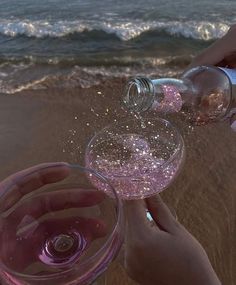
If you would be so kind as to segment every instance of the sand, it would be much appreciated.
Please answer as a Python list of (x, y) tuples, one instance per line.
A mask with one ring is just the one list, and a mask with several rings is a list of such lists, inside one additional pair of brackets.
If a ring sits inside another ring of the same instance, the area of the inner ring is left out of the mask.
[[(126, 116), (125, 112), (118, 108), (120, 101), (121, 88), (124, 81), (119, 79), (86, 89), (72, 89), (60, 90), (54, 89), (27, 91), (13, 95), (0, 95), (0, 157), (1, 161), (0, 178), (2, 179), (14, 172), (42, 162), (61, 161), (84, 164), (84, 154), (86, 146), (96, 131), (122, 116)], [(166, 203), (175, 209), (179, 220), (204, 246), (215, 269), (223, 284), (236, 285), (236, 221), (235, 217), (236, 209), (236, 133), (232, 132), (227, 122), (218, 123), (196, 128), (192, 131), (185, 125), (172, 118), (180, 129), (184, 136), (186, 145), (186, 161), (180, 174), (171, 186), (163, 192), (162, 196)], [(107, 284), (117, 285), (134, 284), (127, 276), (117, 260), (111, 266), (107, 273)]]

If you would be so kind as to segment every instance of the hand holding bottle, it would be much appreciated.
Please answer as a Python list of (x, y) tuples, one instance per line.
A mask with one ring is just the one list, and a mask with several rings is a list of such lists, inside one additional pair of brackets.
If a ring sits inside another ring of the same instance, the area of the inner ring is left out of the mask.
[(221, 121), (231, 118), (236, 112), (236, 70), (232, 69), (236, 64), (236, 26), (233, 26), (223, 38), (217, 41), (210, 47), (195, 59), (188, 69), (184, 72), (180, 78), (161, 78), (153, 79), (142, 77), (133, 78), (127, 83), (123, 98), (123, 101), (127, 109), (139, 113), (146, 112), (150, 109), (158, 114), (163, 113), (179, 113), (184, 114), (188, 121), (195, 125), (204, 125), (213, 122)]
[[(201, 65), (214, 65), (219, 67), (232, 68), (236, 68), (236, 24), (229, 29), (225, 36), (215, 42), (209, 47), (202, 52), (197, 56), (194, 59), (188, 68), (192, 68)], [(236, 106), (234, 106), (235, 108), (231, 112), (230, 122), (232, 130), (236, 131)]]
[[(188, 285), (220, 285), (220, 282), (214, 271), (204, 250), (197, 240), (175, 219), (168, 208), (161, 199), (159, 195), (155, 197), (147, 198), (146, 201), (141, 200), (129, 201), (126, 202), (126, 209), (127, 221), (125, 266), (128, 273), (131, 278), (142, 285), (155, 285), (160, 284), (171, 285), (175, 284)], [(154, 226), (152, 226), (146, 217), (146, 207), (154, 220)]]

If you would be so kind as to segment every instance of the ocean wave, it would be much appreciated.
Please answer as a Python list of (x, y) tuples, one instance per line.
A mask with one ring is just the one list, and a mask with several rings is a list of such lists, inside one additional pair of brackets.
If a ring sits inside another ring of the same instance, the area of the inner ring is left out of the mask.
[(136, 38), (149, 31), (163, 31), (167, 33), (171, 36), (183, 36), (183, 37), (206, 41), (216, 39), (222, 37), (228, 30), (231, 23), (221, 22), (195, 21), (169, 21), (165, 22), (149, 21), (145, 22), (140, 20), (120, 20), (115, 22), (113, 21), (84, 21), (80, 20), (76, 21), (59, 21), (54, 23), (52, 22), (40, 20), (36, 21), (27, 20), (14, 20), (0, 19), (0, 34), (11, 37), (23, 36), (41, 38), (50, 37), (54, 38), (63, 37), (76, 33), (83, 33), (87, 31), (102, 31), (108, 34), (113, 34), (123, 41), (127, 41)]
[(175, 66), (182, 67), (187, 66), (192, 61), (193, 55), (189, 53), (187, 55), (171, 56), (169, 55), (160, 57), (154, 56), (150, 56), (142, 52), (141, 58), (140, 56), (125, 55), (127, 56), (108, 56), (100, 58), (99, 57), (92, 60), (87, 59), (83, 61), (77, 56), (72, 56), (67, 58), (63, 57), (56, 56), (52, 57), (43, 57), (31, 56), (25, 55), (21, 57), (0, 57), (0, 76), (6, 76), (19, 70), (25, 69), (35, 65), (42, 67), (69, 68), (76, 66), (85, 67), (100, 67), (102, 66), (106, 68), (114, 66), (119, 67), (128, 67), (133, 66), (137, 68), (158, 67), (166, 65), (171, 68)]

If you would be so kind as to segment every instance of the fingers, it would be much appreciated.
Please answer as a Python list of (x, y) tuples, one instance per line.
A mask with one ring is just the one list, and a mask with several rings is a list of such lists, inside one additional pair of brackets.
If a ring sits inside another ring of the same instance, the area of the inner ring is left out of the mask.
[(42, 222), (42, 227), (46, 229), (46, 231), (49, 235), (57, 233), (60, 234), (64, 232), (67, 232), (69, 227), (71, 232), (77, 232), (84, 238), (88, 241), (91, 241), (105, 236), (106, 235), (108, 230), (106, 225), (104, 221), (100, 219), (94, 218), (76, 217), (71, 218), (57, 219), (53, 218), (43, 223)]
[(133, 235), (134, 237), (138, 235), (142, 236), (152, 229), (150, 222), (147, 218), (147, 210), (148, 210), (154, 221), (157, 227), (155, 227), (155, 231), (160, 232), (164, 231), (170, 233), (175, 233), (179, 225), (179, 224), (159, 195), (144, 199), (145, 201), (141, 200), (127, 201), (125, 203), (126, 214), (127, 220), (127, 227), (128, 235), (131, 236)]
[(104, 193), (94, 189), (85, 189), (75, 188), (73, 189), (67, 189), (48, 192), (42, 193), (26, 200), (11, 213), (7, 213), (9, 214), (4, 217), (8, 220), (8, 223), (17, 224), (23, 220), (26, 216), (32, 219), (36, 219), (47, 214), (55, 214), (55, 212), (71, 208), (91, 207), (100, 203), (106, 198)]
[(230, 122), (231, 128), (235, 133), (236, 131), (236, 114), (232, 115), (232, 117), (230, 118)]
[(146, 206), (144, 201), (142, 200), (132, 200), (128, 201), (125, 201), (125, 205), (124, 203), (125, 208), (126, 220), (127, 222), (126, 229), (128, 232), (129, 237), (134, 236), (146, 234), (146, 230), (148, 226), (149, 228), (148, 221), (146, 214)]
[[(218, 63), (217, 66), (221, 67), (236, 68), (236, 51), (232, 51), (232, 52), (228, 54), (230, 55), (225, 56), (225, 57), (222, 62)], [(236, 50), (236, 48), (234, 49)]]
[(127, 270), (129, 264), (132, 259), (134, 253), (140, 253), (140, 249), (142, 245), (146, 243), (148, 237), (150, 237), (150, 233), (151, 229), (150, 224), (148, 227), (148, 221), (146, 215), (146, 208), (145, 201), (141, 200), (129, 200), (124, 202), (124, 206), (126, 217), (125, 237), (124, 246), (124, 254), (122, 258), (123, 260), (124, 266)]
[(46, 184), (53, 183), (62, 180), (68, 176), (70, 172), (69, 164), (61, 162), (56, 163), (46, 163), (38, 165), (16, 173), (10, 176), (6, 179), (0, 184), (0, 193), (1, 205), (0, 207), (1, 211), (5, 211), (13, 205), (26, 194), (36, 189), (41, 187)]
[(177, 228), (179, 224), (176, 220), (167, 206), (162, 200), (160, 196), (161, 195), (157, 195), (149, 198), (145, 199), (147, 206), (147, 208), (151, 215), (153, 219), (159, 228), (161, 230), (165, 231), (169, 233), (175, 233)]
[[(70, 233), (77, 232), (83, 238), (87, 241), (91, 241), (105, 236), (108, 230), (106, 225), (104, 221), (100, 219), (94, 218), (88, 218), (78, 216), (74, 217), (67, 217), (61, 218), (51, 217), (44, 221), (42, 221), (37, 229), (33, 234), (34, 238), (34, 243), (36, 238), (40, 236), (44, 239), (46, 235), (49, 237), (59, 235), (62, 233)], [(27, 232), (29, 231), (30, 227), (26, 231), (21, 230), (20, 236), (24, 236), (27, 237)]]

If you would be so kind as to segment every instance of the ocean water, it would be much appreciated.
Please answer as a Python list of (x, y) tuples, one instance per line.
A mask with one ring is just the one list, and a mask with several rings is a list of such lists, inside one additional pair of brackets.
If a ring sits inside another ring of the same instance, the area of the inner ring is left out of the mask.
[(72, 0), (68, 1), (58, 0), (0, 0), (0, 92), (13, 94), (26, 89), (36, 89), (52, 87), (82, 86), (86, 88), (96, 83), (97, 76), (108, 77), (132, 76), (139, 74), (165, 76), (174, 76), (183, 70), (195, 54), (218, 38), (222, 37), (236, 20), (236, 1), (230, 0), (200, 0), (191, 3), (187, 0), (176, 1), (172, 0), (128, 0), (105, 0), (101, 1), (93, 0)]

